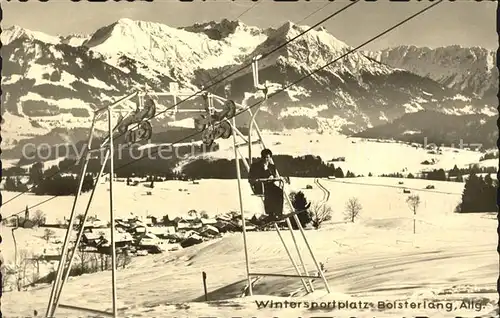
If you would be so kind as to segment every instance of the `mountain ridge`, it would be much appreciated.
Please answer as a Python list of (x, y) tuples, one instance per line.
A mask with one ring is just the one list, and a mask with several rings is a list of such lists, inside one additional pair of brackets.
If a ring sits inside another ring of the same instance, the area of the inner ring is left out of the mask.
[(417, 113), (406, 114), (392, 122), (365, 130), (353, 135), (355, 137), (385, 139), (394, 139), (402, 141), (422, 143), (426, 142), (444, 146), (470, 147), (474, 148), (480, 145), (480, 149), (495, 148), (498, 137), (498, 129), (496, 125), (497, 118), (479, 114), (458, 116), (454, 115), (447, 115), (442, 113), (430, 111), (415, 112)]
[[(275, 29), (262, 29), (226, 19), (219, 22), (214, 21), (178, 28), (152, 22), (122, 19), (101, 28), (89, 36), (52, 37), (38, 32), (16, 28), (2, 35), (7, 41), (2, 54), (9, 57), (4, 69), (3, 81), (5, 96), (1, 115), (15, 123), (7, 127), (7, 146), (30, 137), (27, 132), (34, 128), (36, 134), (50, 133), (51, 129), (62, 127), (69, 129), (89, 126), (91, 109), (105, 104), (144, 84), (158, 91), (167, 91), (170, 82), (178, 82), (181, 88), (193, 92), (222, 71), (226, 73), (250, 60), (253, 56), (267, 52), (304, 31), (306, 27), (287, 22)], [(469, 95), (430, 78), (405, 69), (391, 66), (370, 52), (358, 51), (329, 66), (290, 89), (272, 98), (258, 116), (263, 129), (275, 130), (305, 128), (323, 131), (332, 130), (353, 133), (390, 122), (410, 112), (426, 109), (449, 114), (494, 114), (492, 105), (486, 105), (477, 95)], [(271, 55), (260, 61), (260, 78), (270, 83), (270, 93), (275, 92), (347, 52), (351, 48), (322, 27), (307, 33)], [(249, 68), (215, 88), (215, 93), (249, 105), (258, 100), (260, 95), (253, 92), (251, 72)], [(165, 128), (172, 121), (166, 115), (154, 120), (156, 130)], [(67, 116), (68, 122), (53, 114), (61, 111), (81, 113)], [(158, 100), (162, 107), (173, 104), (173, 99)], [(119, 46), (111, 46), (119, 39), (129, 39)], [(202, 106), (198, 102), (186, 103), (186, 107)], [(177, 119), (187, 118), (187, 115), (179, 115)], [(46, 123), (52, 117), (52, 126)], [(156, 53), (150, 51), (151, 47), (156, 48)]]
[(465, 47), (458, 45), (434, 48), (424, 47), (419, 47), (412, 45), (403, 45), (382, 50), (378, 52), (367, 52), (366, 54), (379, 61), (391, 66), (403, 68), (420, 75), (428, 77), (448, 87), (466, 94), (476, 95), (483, 98), (495, 98), (498, 91), (498, 70), (495, 64), (496, 55), (495, 51), (476, 46), (472, 47)]

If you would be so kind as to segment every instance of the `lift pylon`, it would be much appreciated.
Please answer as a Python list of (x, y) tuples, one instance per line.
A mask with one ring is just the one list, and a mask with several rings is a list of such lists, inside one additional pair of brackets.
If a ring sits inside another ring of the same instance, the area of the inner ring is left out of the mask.
[[(263, 102), (258, 105), (256, 110), (252, 112), (251, 108), (243, 108), (249, 113), (250, 117), (248, 125), (249, 130), (247, 138), (237, 129), (234, 117), (232, 123), (233, 144), (235, 155), (235, 161), (237, 176), (238, 192), (239, 196), (243, 235), (246, 269), (248, 283), (247, 288), (249, 295), (253, 295), (252, 283), (252, 277), (257, 278), (266, 276), (287, 277), (293, 277), (300, 278), (307, 293), (313, 292), (314, 288), (311, 279), (322, 279), (326, 290), (330, 294), (330, 288), (324, 275), (323, 271), (316, 258), (308, 241), (303, 228), (296, 214), (285, 219), (296, 249), (300, 264), (300, 269), (295, 261), (283, 238), (283, 236), (278, 225), (274, 222), (274, 227), (295, 270), (298, 275), (271, 273), (260, 273), (252, 272), (249, 265), (249, 258), (247, 240), (247, 235), (242, 192), (242, 186), (240, 160), (241, 159), (248, 173), (252, 162), (252, 146), (256, 144), (260, 145), (261, 149), (267, 148), (263, 139), (262, 134), (256, 122), (256, 116), (260, 108), (267, 101), (268, 95), (268, 88), (259, 82), (258, 71), (258, 61), (260, 57), (259, 55), (252, 60), (252, 68), (255, 88), (264, 94)], [(305, 244), (307, 247), (318, 274), (317, 276), (309, 275), (300, 250), (297, 241), (290, 219), (293, 217)], [(283, 186), (284, 200), (292, 212), (294, 208), (286, 190), (286, 186)], [(241, 148), (247, 146), (248, 148), (248, 159), (242, 155)], [(256, 141), (252, 141), (252, 135), (255, 130), (257, 137)], [(238, 136), (244, 142), (237, 142)], [(279, 175), (278, 171), (278, 177), (283, 180)]]
[[(113, 316), (117, 317), (116, 296), (116, 250), (114, 232), (113, 188), (114, 170), (113, 157), (114, 151), (113, 138), (109, 138), (109, 141), (105, 147), (107, 147), (106, 157), (102, 165), (101, 169), (94, 186), (84, 214), (83, 219), (80, 224), (76, 240), (73, 245), (72, 249), (70, 249), (70, 238), (73, 232), (75, 226), (76, 216), (75, 212), (82, 188), (84, 179), (87, 173), (88, 164), (90, 159), (92, 141), (94, 136), (95, 126), (97, 120), (103, 113), (107, 112), (108, 116), (108, 130), (109, 136), (113, 136), (114, 129), (112, 125), (113, 113), (114, 107), (136, 96), (138, 92), (135, 92), (104, 108), (98, 109), (94, 114), (84, 155), (80, 160), (81, 168), (79, 179), (77, 192), (75, 196), (63, 245), (55, 279), (52, 287), (45, 317), (54, 317), (56, 311), (58, 307), (64, 285), (69, 276), (72, 264), (82, 236), (87, 216), (93, 196), (108, 160), (110, 161), (110, 178), (109, 176), (110, 198), (109, 203), (110, 205), (111, 235), (112, 277), (112, 288)], [(68, 260), (68, 253), (70, 256)]]
[[(82, 238), (87, 218), (95, 192), (109, 160), (109, 194), (110, 216), (110, 247), (112, 259), (112, 287), (113, 317), (118, 317), (116, 282), (116, 252), (114, 224), (115, 218), (113, 205), (114, 155), (115, 150), (114, 139), (121, 135), (121, 132), (128, 132), (141, 129), (140, 125), (147, 121), (154, 115), (146, 108), (153, 107), (157, 111), (152, 97), (165, 96), (173, 97), (174, 101), (178, 97), (184, 97), (189, 100), (203, 96), (199, 93), (193, 95), (186, 92), (179, 92), (176, 85), (172, 85), (176, 91), (166, 92), (136, 91), (105, 107), (95, 110), (84, 154), (79, 160), (81, 170), (78, 179), (78, 189), (73, 202), (68, 225), (55, 278), (52, 287), (45, 317), (53, 318), (60, 303), (60, 299), (64, 285), (69, 277), (71, 268)], [(97, 153), (101, 153), (105, 151), (104, 157), (100, 164), (101, 166), (89, 198), (80, 225), (76, 224), (77, 214), (76, 209), (81, 193), (84, 178), (87, 173), (89, 161)], [(108, 136), (96, 149), (91, 147), (94, 137), (96, 122), (107, 112)], [(113, 119), (118, 112), (123, 112), (116, 108), (137, 96), (137, 110), (132, 110), (113, 127)], [(181, 109), (175, 108), (171, 111), (174, 115), (178, 113), (204, 113), (208, 110), (199, 108)], [(78, 225), (75, 241), (71, 239), (76, 225)], [(218, 110), (214, 106), (210, 111)]]
[[(284, 241), (278, 225), (274, 225), (293, 266), (298, 275), (255, 273), (250, 272), (248, 251), (246, 240), (246, 231), (243, 202), (239, 158), (243, 159), (244, 167), (249, 170), (252, 158), (251, 153), (252, 145), (258, 144), (265, 148), (261, 132), (255, 120), (258, 109), (254, 112), (249, 108), (222, 97), (203, 91), (193, 94), (177, 91), (176, 85), (172, 85), (176, 91), (168, 92), (147, 92), (135, 91), (110, 105), (96, 110), (94, 116), (90, 130), (85, 152), (82, 158), (78, 186), (71, 212), (55, 280), (53, 284), (47, 309), (46, 316), (52, 318), (57, 310), (64, 285), (69, 276), (76, 250), (79, 246), (94, 193), (108, 161), (110, 162), (109, 195), (111, 232), (112, 278), (113, 317), (117, 317), (116, 266), (116, 250), (114, 232), (113, 185), (114, 177), (114, 145), (115, 133), (124, 131), (128, 133), (142, 129), (145, 133), (138, 134), (139, 139), (149, 139), (151, 131), (151, 125), (142, 125), (155, 116), (156, 108), (153, 97), (168, 96), (175, 98), (187, 96), (186, 100), (203, 97), (205, 101), (205, 107), (201, 109), (194, 108), (181, 110), (175, 107), (172, 114), (181, 113), (198, 113), (202, 116), (195, 121), (195, 126), (202, 127), (202, 139), (205, 144), (211, 144), (216, 138), (228, 138), (232, 136), (235, 153), (239, 192), (246, 260), (246, 268), (249, 292), (252, 296), (252, 277), (271, 276), (296, 277), (300, 278), (307, 292), (314, 291), (311, 278), (321, 278), (325, 285), (326, 290), (330, 292), (329, 286), (308, 242), (297, 216), (293, 215), (318, 272), (318, 276), (309, 275), (302, 258), (289, 217), (286, 221), (294, 242), (301, 265), (302, 270), (297, 265)], [(106, 150), (104, 160), (101, 160), (101, 167), (90, 196), (72, 248), (70, 248), (71, 238), (77, 216), (75, 212), (81, 191), (91, 155)], [(97, 119), (107, 112), (108, 136), (96, 150), (91, 147)], [(122, 119), (113, 127), (113, 116), (117, 110), (117, 106), (135, 97), (138, 97), (137, 108)], [(237, 109), (250, 114), (249, 132), (247, 137), (237, 129), (235, 119)], [(253, 60), (254, 86), (264, 93), (264, 101), (267, 100), (267, 87), (258, 82), (258, 67), (257, 58)], [(248, 146), (249, 156), (248, 161), (242, 156), (240, 148)], [(285, 199), (289, 207), (294, 210), (289, 197), (285, 194)], [(252, 134), (255, 130), (258, 140), (252, 140)], [(221, 104), (222, 108), (215, 107), (214, 102)], [(244, 143), (237, 143), (238, 137)]]

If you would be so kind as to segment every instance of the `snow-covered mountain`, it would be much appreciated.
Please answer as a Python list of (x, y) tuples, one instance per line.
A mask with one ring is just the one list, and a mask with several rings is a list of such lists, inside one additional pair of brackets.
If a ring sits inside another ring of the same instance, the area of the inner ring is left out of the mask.
[[(20, 140), (46, 134), (57, 127), (67, 129), (89, 127), (90, 121), (96, 108), (102, 107), (130, 93), (131, 88), (146, 84), (158, 91), (164, 91), (171, 79), (163, 77), (148, 78), (135, 71), (126, 73), (104, 62), (102, 57), (84, 47), (74, 47), (67, 44), (55, 44), (41, 41), (33, 37), (21, 36), (2, 47), (3, 62), (2, 73), (2, 88), (3, 92), (1, 113), (3, 118), (2, 133), (4, 149), (13, 146)], [(128, 107), (136, 107), (132, 104), (128, 103)], [(105, 130), (105, 124), (102, 120), (101, 124)]]
[[(355, 52), (344, 57), (353, 48), (331, 35), (324, 27), (309, 32), (260, 61), (261, 78), (273, 83), (275, 87), (287, 86), (294, 83), (293, 87), (273, 97), (269, 105), (262, 115), (273, 128), (293, 128), (297, 126), (324, 129), (339, 127), (350, 132), (386, 123), (407, 113), (428, 109), (450, 114), (468, 114), (479, 113), (494, 114), (494, 109), (477, 98), (463, 95), (432, 80), (405, 70), (391, 67), (368, 57), (361, 53)], [(268, 38), (256, 48), (252, 56), (268, 52), (303, 32), (307, 28), (288, 22), (279, 28), (268, 34)], [(234, 76), (231, 80), (232, 97), (236, 99), (247, 97), (247, 103), (254, 102), (245, 91), (252, 81), (250, 69)], [(297, 82), (303, 77), (320, 69), (320, 71), (305, 79)], [(327, 67), (323, 66), (334, 60), (339, 60)], [(222, 94), (222, 87), (218, 93)]]
[(466, 94), (475, 94), (481, 97), (488, 98), (496, 98), (499, 82), (498, 68), (496, 66), (496, 52), (494, 51), (479, 47), (463, 47), (456, 45), (453, 46), (441, 47), (433, 49), (427, 47), (405, 46), (401, 46), (390, 48), (377, 52), (372, 52), (366, 53), (371, 57), (381, 62), (393, 67), (405, 69), (421, 76), (428, 77), (448, 87), (453, 88)]
[(34, 31), (26, 29), (16, 25), (15, 25), (5, 29), (2, 29), (1, 36), (1, 41), (4, 46), (19, 38), (23, 38), (34, 39), (47, 43), (54, 44), (66, 44), (77, 47), (82, 45), (86, 41), (91, 37), (87, 35), (77, 35), (79, 34), (64, 36), (55, 36), (46, 34), (42, 32)]
[[(260, 29), (235, 21), (212, 22), (181, 28), (175, 28), (157, 23), (121, 19), (111, 25), (101, 28), (88, 37), (75, 35), (66, 37), (52, 36), (15, 27), (6, 30), (2, 33), (4, 65), (2, 83), (4, 91), (2, 113), (4, 121), (2, 125), (3, 149), (13, 146), (21, 140), (44, 134), (61, 135), (61, 130), (88, 127), (94, 109), (128, 94), (132, 88), (146, 84), (157, 91), (167, 91), (170, 83), (176, 80), (183, 89), (195, 90), (212, 82), (215, 76), (246, 64), (254, 56), (267, 53), (306, 29), (289, 22), (276, 29)], [(467, 114), (482, 113), (493, 115), (494, 107), (475, 97), (444, 85), (428, 77), (382, 63), (362, 53), (355, 52), (326, 67), (325, 64), (338, 58), (353, 49), (323, 28), (319, 28), (304, 35), (260, 61), (260, 77), (270, 84), (270, 94), (321, 68), (318, 72), (271, 98), (258, 116), (261, 128), (279, 130), (285, 128), (338, 129), (348, 132), (354, 132), (389, 122), (405, 114), (422, 110), (432, 110), (447, 114)], [(235, 100), (251, 106), (256, 100), (249, 66), (214, 89), (215, 93), (223, 95), (222, 87), (231, 84), (227, 93)], [(164, 116), (154, 122), (155, 130), (162, 129), (169, 120)], [(160, 106), (171, 105), (173, 100), (161, 99)]]
[[(247, 26), (239, 22), (234, 23), (224, 20), (218, 24), (214, 23), (201, 26), (197, 25), (186, 28), (175, 28), (157, 23), (141, 21), (133, 21), (129, 19), (121, 19), (114, 23), (98, 30), (84, 45), (93, 51), (102, 54), (108, 63), (117, 67), (121, 67), (116, 58), (124, 57), (144, 63), (148, 68), (158, 71), (181, 82), (189, 82), (193, 79), (193, 75), (196, 70), (222, 66), (238, 62), (254, 50), (256, 46), (266, 39), (266, 35), (257, 28)], [(217, 29), (226, 31), (226, 33), (217, 32)], [(219, 33), (218, 37), (212, 34)]]

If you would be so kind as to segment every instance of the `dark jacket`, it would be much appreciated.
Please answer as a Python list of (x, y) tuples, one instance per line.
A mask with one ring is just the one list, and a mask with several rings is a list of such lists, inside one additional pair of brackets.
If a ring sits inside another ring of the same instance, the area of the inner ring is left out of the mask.
[(253, 163), (252, 164), (249, 171), (248, 178), (254, 194), (262, 194), (263, 188), (267, 183), (260, 181), (254, 181), (257, 179), (262, 179), (272, 177), (277, 177), (277, 173), (275, 165), (271, 164), (268, 165), (268, 170), (264, 169), (264, 163), (262, 159)]

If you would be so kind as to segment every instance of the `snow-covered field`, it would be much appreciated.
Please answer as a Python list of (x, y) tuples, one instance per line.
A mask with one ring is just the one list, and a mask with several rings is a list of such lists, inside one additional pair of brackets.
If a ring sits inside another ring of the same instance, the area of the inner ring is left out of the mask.
[[(332, 292), (328, 296), (320, 280), (315, 282), (316, 293), (305, 296), (301, 290), (303, 284), (296, 278), (262, 278), (254, 287), (254, 297), (239, 298), (246, 283), (242, 234), (233, 234), (180, 251), (135, 258), (129, 268), (118, 270), (118, 309), (121, 317), (278, 316), (305, 316), (332, 315), (332, 301), (357, 302), (358, 309), (334, 310), (335, 315), (363, 317), (426, 316), (434, 317), (477, 316), (498, 316), (496, 285), (499, 269), (497, 252), (496, 216), (492, 214), (457, 214), (452, 212), (460, 199), (464, 184), (411, 179), (405, 179), (401, 186), (399, 178), (367, 178), (319, 180), (330, 192), (329, 204), (333, 207), (333, 219), (318, 230), (307, 230), (306, 234), (318, 261), (325, 265), (327, 279)], [(236, 180), (201, 180), (200, 185), (175, 181), (157, 183), (151, 196), (145, 196), (146, 187), (128, 187), (123, 183), (116, 183), (115, 204), (117, 215), (125, 215), (130, 212), (148, 211), (151, 215), (181, 215), (191, 209), (204, 210), (212, 214), (238, 209)], [(101, 316), (111, 308), (111, 272), (102, 272), (71, 279), (65, 287), (58, 312), (59, 317), (76, 317)], [(295, 274), (276, 232), (249, 232), (248, 239), (251, 271)], [(32, 291), (3, 293), (2, 312), (5, 317), (25, 317), (37, 310), (40, 315), (44, 314), (50, 291), (50, 287), (44, 286)], [(37, 207), (53, 218), (68, 217), (71, 201), (70, 197), (55, 199)], [(293, 178), (291, 188), (303, 190), (310, 200), (320, 200), (323, 194), (312, 179)], [(360, 218), (354, 223), (344, 223), (343, 213), (346, 200), (356, 196), (363, 207)], [(1, 213), (6, 216), (47, 198), (25, 195), (4, 206)], [(106, 185), (100, 185), (91, 212), (105, 219), (108, 207)], [(413, 216), (405, 201), (408, 194), (402, 193), (405, 187), (421, 198), (422, 203), (417, 213), (416, 234), (413, 234)], [(44, 242), (27, 229), (16, 235), (19, 245), (41, 246)], [(381, 309), (377, 307), (379, 301), (403, 303), (408, 300), (420, 305), (420, 309)], [(247, 214), (260, 213), (260, 201), (243, 190)], [(2, 251), (7, 263), (12, 260), (12, 243), (10, 235), (3, 235)], [(314, 266), (298, 232), (299, 245), (308, 270), (313, 274)], [(204, 304), (201, 271), (206, 271), (209, 302)], [(256, 300), (275, 301), (274, 308), (258, 308)], [(296, 308), (278, 309), (285, 300), (293, 301)], [(437, 303), (452, 306), (451, 310), (430, 308)], [(291, 250), (293, 245), (288, 231), (283, 231), (283, 235)], [(14, 193), (4, 192), (5, 203)], [(435, 190), (424, 190), (427, 184), (434, 184)], [(78, 307), (94, 309), (94, 313), (77, 309)], [(365, 302), (375, 306), (364, 309)], [(313, 185), (313, 189), (305, 190), (307, 184)]]
[[(284, 154), (294, 156), (313, 154), (327, 161), (340, 157), (345, 157), (345, 162), (334, 162), (335, 167), (341, 167), (345, 174), (349, 170), (357, 175), (367, 175), (371, 172), (374, 175), (386, 174), (400, 172), (406, 168), (407, 172), (415, 173), (425, 170), (442, 168), (446, 170), (452, 169), (455, 164), (460, 168), (464, 168), (473, 163), (478, 163), (482, 154), (478, 152), (452, 148), (453, 145), (441, 145), (442, 154), (429, 154), (427, 149), (413, 147), (407, 144), (389, 141), (381, 142), (371, 141), (360, 138), (352, 138), (337, 134), (322, 134), (314, 133), (303, 130), (293, 130), (293, 132), (282, 134), (264, 133), (263, 138), (267, 147), (271, 149), (274, 154)], [(220, 150), (210, 154), (211, 157), (220, 158), (234, 158), (233, 141), (229, 138), (216, 140), (220, 145)], [(422, 165), (421, 163), (426, 160), (430, 161), (434, 159), (437, 163), (433, 165)], [(259, 156), (256, 145), (252, 149), (254, 157)], [(430, 146), (429, 142), (422, 140), (420, 144)], [(498, 166), (498, 160), (496, 163), (490, 162), (484, 164)], [(456, 142), (455, 147), (459, 147), (459, 141)]]

